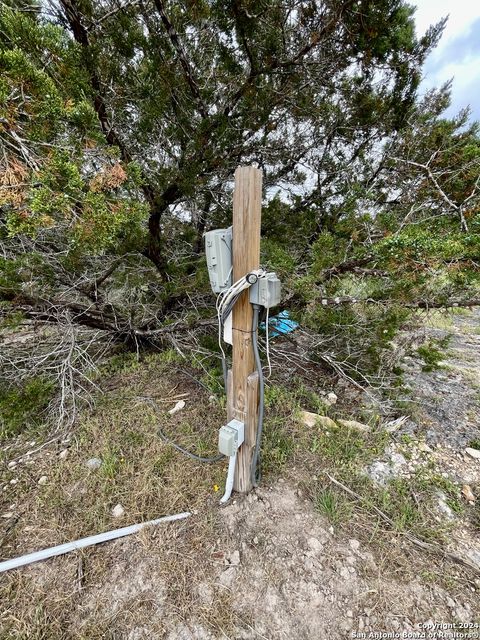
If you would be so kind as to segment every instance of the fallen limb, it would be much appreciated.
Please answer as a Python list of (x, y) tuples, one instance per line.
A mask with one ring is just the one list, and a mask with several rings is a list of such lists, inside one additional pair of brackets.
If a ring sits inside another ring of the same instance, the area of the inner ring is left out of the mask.
[[(480, 569), (475, 564), (464, 558), (446, 550), (440, 545), (424, 541), (407, 531), (399, 532), (414, 545), (430, 553), (434, 553), (452, 561), (467, 567), (476, 573), (480, 573)], [(365, 498), (351, 489), (347, 486), (333, 477), (329, 473), (325, 472), (325, 474), (331, 482), (340, 488), (345, 492), (359, 501), (365, 504)], [(390, 517), (374, 505), (369, 503), (368, 506), (372, 510), (393, 528), (395, 528), (395, 523)]]
[[(468, 308), (480, 306), (480, 298), (471, 298), (473, 299), (461, 300), (455, 299), (443, 301), (427, 300), (422, 300), (404, 303), (403, 306), (410, 309), (426, 309), (424, 310), (439, 308)], [(319, 303), (323, 306), (339, 306), (353, 304), (373, 304), (382, 305), (391, 304), (394, 300), (384, 300), (369, 298), (359, 298), (351, 296), (337, 296), (335, 297), (323, 297), (319, 299)]]

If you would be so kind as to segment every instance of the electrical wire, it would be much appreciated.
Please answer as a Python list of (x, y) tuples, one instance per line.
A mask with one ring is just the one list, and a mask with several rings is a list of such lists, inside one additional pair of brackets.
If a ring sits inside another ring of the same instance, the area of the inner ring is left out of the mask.
[[(267, 272), (261, 268), (257, 270), (253, 270), (239, 279), (229, 287), (220, 292), (217, 297), (216, 308), (218, 323), (218, 342), (221, 353), (224, 384), (225, 393), (227, 394), (227, 371), (228, 371), (226, 354), (223, 345), (223, 341), (222, 337), (225, 323), (228, 317), (232, 312), (234, 307), (240, 296), (243, 292), (252, 286), (258, 279), (266, 276)], [(253, 275), (257, 278), (253, 282), (249, 281)]]
[(266, 312), (266, 318), (265, 322), (266, 332), (266, 355), (268, 366), (269, 373), (268, 374), (267, 379), (269, 379), (272, 371), (270, 357), (269, 336), (269, 307), (267, 307)]
[[(216, 456), (208, 457), (203, 457), (198, 455), (191, 452), (179, 445), (167, 436), (164, 433), (160, 427), (157, 427), (157, 431), (161, 439), (165, 442), (170, 445), (175, 449), (180, 452), (192, 459), (200, 462), (209, 463), (214, 463), (221, 460), (225, 457), (222, 453)], [(152, 398), (146, 397), (140, 397), (136, 397), (141, 400), (146, 401), (152, 404), (156, 410), (160, 411), (160, 408), (156, 402)]]
[(258, 421), (257, 433), (251, 471), (251, 479), (252, 485), (256, 487), (260, 482), (261, 478), (260, 461), (260, 448), (262, 436), (264, 415), (264, 394), (265, 390), (263, 373), (258, 346), (258, 324), (260, 305), (254, 304), (253, 307), (254, 313), (252, 323), (253, 347), (256, 366), (259, 378), (259, 398)]

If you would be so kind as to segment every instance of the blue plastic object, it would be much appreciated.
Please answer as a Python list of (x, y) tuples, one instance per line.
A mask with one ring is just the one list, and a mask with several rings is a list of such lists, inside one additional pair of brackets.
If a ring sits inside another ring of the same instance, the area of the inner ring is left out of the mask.
[[(270, 337), (275, 337), (293, 332), (299, 325), (294, 320), (290, 319), (288, 310), (284, 310), (277, 315), (269, 318), (269, 333)], [(259, 327), (265, 331), (265, 323), (261, 323)]]

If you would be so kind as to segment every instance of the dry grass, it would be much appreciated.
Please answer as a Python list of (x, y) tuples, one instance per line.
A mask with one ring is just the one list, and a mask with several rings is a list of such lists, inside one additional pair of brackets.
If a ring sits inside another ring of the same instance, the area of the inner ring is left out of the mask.
[[(68, 640), (75, 638), (105, 639), (179, 638), (185, 629), (195, 636), (196, 624), (220, 638), (234, 637), (239, 628), (251, 629), (252, 620), (240, 618), (229, 589), (215, 581), (224, 558), (216, 553), (227, 533), (217, 504), (225, 481), (226, 463), (200, 464), (177, 452), (157, 435), (158, 426), (181, 445), (204, 456), (216, 454), (217, 427), (224, 421), (225, 409), (222, 397), (210, 404), (208, 391), (181, 370), (170, 353), (148, 358), (139, 366), (131, 359), (110, 368), (101, 384), (105, 392), (93, 412), (85, 412), (67, 444), (55, 441), (20, 463), (12, 470), (6, 464), (26, 451), (34, 434), (27, 433), (5, 445), (0, 514), (12, 514), (0, 520), (3, 557), (11, 557), (120, 526), (186, 510), (198, 510), (198, 514), (188, 520), (144, 531), (140, 535), (59, 558), (4, 575), (0, 583), (0, 638)], [(424, 536), (429, 534), (432, 486), (397, 485), (396, 492), (378, 492), (357, 472), (382, 451), (388, 437), (375, 425), (367, 435), (344, 429), (334, 432), (305, 427), (299, 419), (299, 409), (320, 410), (322, 404), (311, 388), (295, 383), (290, 390), (270, 382), (267, 390), (263, 466), (265, 484), (283, 475), (307, 496), (348, 536), (357, 538), (372, 550), (380, 571), (403, 580), (420, 577), (431, 584), (449, 584), (454, 591), (469, 589), (469, 578), (461, 572), (403, 545), (402, 527), (418, 527)], [(374, 517), (366, 505), (353, 502), (331, 487), (327, 496), (324, 471), (331, 473), (397, 516), (399, 529), (393, 531)], [(167, 413), (182, 393), (187, 406), (173, 417)], [(126, 509), (123, 518), (112, 518), (112, 508), (119, 502)], [(85, 462), (94, 456), (103, 462), (98, 470), (89, 470)], [(329, 414), (348, 415), (348, 407), (334, 406)], [(139, 397), (156, 397), (160, 411)], [(48, 477), (45, 486), (37, 483), (41, 476)], [(281, 567), (273, 582), (282, 581)], [(194, 378), (205, 373), (189, 369)], [(64, 460), (59, 455), (67, 447), (69, 453)]]
[[(56, 441), (35, 454), (23, 458), (14, 469), (8, 469), (7, 463), (28, 449), (29, 433), (11, 443), (4, 456), (0, 514), (12, 516), (2, 518), (2, 556), (8, 558), (110, 529), (186, 510), (198, 510), (200, 514), (189, 524), (169, 525), (135, 538), (136, 543), (118, 542), (80, 553), (83, 577), (80, 581), (77, 554), (4, 575), (0, 588), (0, 598), (4, 604), (1, 621), (7, 638), (61, 638), (78, 637), (72, 629), (81, 627), (84, 638), (119, 638), (108, 629), (122, 627), (122, 618), (148, 620), (147, 610), (157, 611), (156, 629), (163, 633), (165, 625), (156, 598), (142, 588), (133, 590), (135, 597), (98, 593), (90, 605), (79, 605), (79, 585), (93, 587), (111, 570), (114, 583), (135, 567), (136, 580), (144, 581), (138, 569), (147, 549), (148, 563), (144, 572), (145, 577), (152, 574), (152, 562), (156, 569), (152, 584), (162, 585), (177, 609), (172, 615), (177, 620), (190, 618), (194, 599), (192, 572), (205, 570), (200, 565), (214, 536), (216, 511), (226, 472), (226, 463), (203, 464), (187, 458), (162, 440), (157, 433), (158, 426), (185, 447), (202, 455), (215, 455), (217, 430), (225, 417), (222, 401), (208, 402), (209, 392), (177, 369), (170, 357), (161, 356), (149, 359), (140, 368), (132, 365), (104, 381), (105, 392), (94, 411), (84, 414), (71, 436), (68, 445)], [(167, 412), (176, 403), (175, 396), (186, 393), (186, 407), (172, 417)], [(199, 610), (197, 615), (211, 626), (217, 625), (214, 614)], [(102, 461), (100, 469), (90, 470), (85, 463), (94, 456)], [(112, 508), (120, 502), (126, 513), (120, 518), (112, 517)], [(139, 396), (158, 398), (159, 411)], [(108, 598), (122, 602), (120, 607), (114, 607)], [(41, 476), (47, 476), (46, 485), (37, 484)], [(69, 452), (64, 460), (59, 455), (66, 447)], [(121, 557), (125, 548), (131, 554), (133, 546), (133, 556)], [(78, 613), (88, 607), (84, 616)], [(228, 615), (223, 623), (228, 626)]]

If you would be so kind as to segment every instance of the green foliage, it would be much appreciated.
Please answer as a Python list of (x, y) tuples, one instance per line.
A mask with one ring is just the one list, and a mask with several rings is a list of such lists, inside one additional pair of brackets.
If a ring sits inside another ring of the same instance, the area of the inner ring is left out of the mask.
[(342, 494), (329, 488), (321, 488), (316, 494), (314, 498), (314, 505), (317, 510), (330, 521), (334, 526), (347, 521), (351, 516), (353, 512), (353, 504), (346, 499)]
[(471, 441), (470, 441), (468, 446), (472, 448), (480, 450), (480, 439), (475, 439)]
[(42, 413), (46, 408), (52, 396), (53, 386), (50, 380), (40, 377), (36, 377), (28, 380), (21, 385), (10, 387), (0, 390), (0, 439), (3, 439), (19, 432), (24, 429), (36, 424)]
[[(88, 307), (95, 320), (86, 312), (74, 314), (75, 322), (97, 326), (103, 322), (120, 340), (147, 343), (146, 333), (185, 315), (186, 306), (196, 308), (186, 320), (207, 313), (209, 288), (201, 247), (204, 230), (231, 222), (232, 176), (237, 165), (256, 163), (265, 168), (262, 214), (262, 264), (280, 274), (292, 316), (325, 339), (310, 355), (324, 363), (342, 362), (352, 377), (370, 376), (383, 368), (391, 341), (408, 316), (408, 304), (421, 300), (447, 301), (458, 295), (475, 296), (479, 288), (480, 206), (475, 188), (480, 159), (478, 127), (468, 125), (464, 115), (449, 120), (441, 115), (449, 100), (447, 88), (431, 92), (420, 102), (416, 96), (422, 64), (440, 36), (442, 24), (416, 37), (411, 7), (402, 0), (383, 0), (374, 4), (301, 2), (295, 7), (282, 0), (262, 4), (261, 19), (234, 2), (167, 3), (164, 16), (154, 5), (146, 29), (143, 8), (134, 3), (119, 11), (110, 3), (73, 2), (67, 15), (62, 4), (54, 17), (41, 4), (38, 11), (21, 11), (3, 4), (0, 10), (0, 138), (6, 150), (0, 169), (0, 240), (5, 246), (0, 263), (0, 296), (13, 307), (31, 304), (34, 316), (39, 307)], [(222, 378), (216, 361), (206, 376), (204, 382), (219, 394)], [(324, 305), (323, 298), (350, 297), (361, 302)]]
[[(380, 365), (385, 352), (390, 349), (391, 340), (408, 316), (408, 311), (400, 306), (367, 305), (356, 307), (324, 307), (320, 304), (315, 305), (310, 304), (302, 317), (303, 324), (326, 335), (335, 336), (335, 358), (346, 363), (352, 367), (352, 376), (356, 376), (356, 370), (360, 369), (363, 376), (376, 371)], [(313, 358), (321, 360), (323, 353), (321, 349), (312, 351)], [(349, 347), (355, 345), (354, 351)]]
[(449, 341), (449, 337), (442, 339), (432, 339), (428, 340), (423, 344), (418, 347), (417, 352), (424, 361), (423, 371), (432, 371), (441, 367), (439, 364), (445, 357), (445, 352), (441, 350), (446, 348)]
[(283, 420), (279, 419), (275, 419), (266, 421), (262, 443), (262, 470), (266, 473), (273, 471), (277, 474), (291, 458), (294, 452), (295, 444), (294, 438), (290, 434), (286, 433), (283, 427)]
[(0, 329), (6, 329), (13, 330), (18, 328), (21, 324), (24, 319), (24, 315), (19, 311), (14, 311), (10, 313), (7, 312), (4, 317), (0, 319)]

